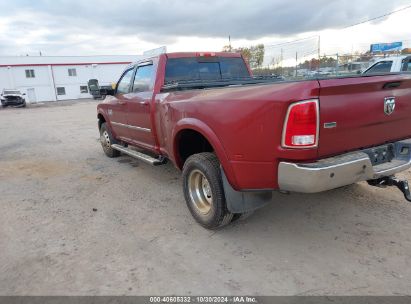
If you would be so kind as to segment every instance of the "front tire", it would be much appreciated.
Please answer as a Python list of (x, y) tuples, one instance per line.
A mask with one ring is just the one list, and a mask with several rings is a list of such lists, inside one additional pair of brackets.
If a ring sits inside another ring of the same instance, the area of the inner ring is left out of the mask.
[(220, 169), (220, 164), (214, 153), (201, 153), (190, 156), (186, 161), (183, 168), (183, 189), (186, 202), (189, 209), (195, 220), (202, 226), (208, 229), (216, 229), (224, 226), (230, 223), (233, 217), (232, 213), (228, 211), (226, 204)]
[(104, 152), (108, 157), (112, 158), (120, 156), (120, 151), (118, 151), (112, 148), (111, 145), (117, 143), (115, 139), (113, 137), (105, 122), (101, 125), (100, 130), (100, 141)]

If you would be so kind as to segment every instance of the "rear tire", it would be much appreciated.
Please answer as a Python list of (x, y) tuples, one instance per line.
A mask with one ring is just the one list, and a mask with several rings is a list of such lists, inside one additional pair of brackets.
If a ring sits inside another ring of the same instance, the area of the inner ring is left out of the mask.
[(214, 153), (201, 153), (190, 156), (186, 161), (183, 168), (183, 189), (186, 202), (189, 209), (195, 220), (202, 226), (208, 229), (216, 229), (224, 226), (230, 223), (233, 217), (232, 213), (228, 211), (226, 204), (220, 169), (220, 164)]
[(115, 150), (110, 146), (113, 144), (117, 144), (117, 142), (113, 137), (106, 123), (105, 122), (101, 124), (100, 131), (100, 142), (102, 146), (104, 152), (108, 157), (112, 158), (120, 156), (120, 151)]

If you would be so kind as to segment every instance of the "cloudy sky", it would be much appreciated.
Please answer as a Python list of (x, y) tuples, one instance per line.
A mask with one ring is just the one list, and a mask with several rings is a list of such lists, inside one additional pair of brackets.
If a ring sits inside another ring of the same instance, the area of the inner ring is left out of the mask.
[[(261, 42), (270, 45), (301, 38), (320, 35), (322, 53), (347, 52), (368, 48), (370, 43), (377, 42), (403, 41), (407, 47), (411, 43), (411, 9), (404, 10), (388, 17), (379, 19), (373, 22), (345, 29), (344, 27), (411, 5), (411, 1), (397, 0), (319, 0), (301, 1), (279, 0), (145, 0), (104, 0), (100, 1), (84, 0), (61, 1), (57, 0), (0, 0), (0, 55), (37, 55), (40, 51), (45, 55), (139, 54), (148, 49), (166, 45), (169, 51), (219, 50), (228, 43), (228, 36), (231, 35), (233, 47), (247, 46)], [(313, 38), (291, 47), (298, 47), (302, 53), (317, 49), (317, 38)]]

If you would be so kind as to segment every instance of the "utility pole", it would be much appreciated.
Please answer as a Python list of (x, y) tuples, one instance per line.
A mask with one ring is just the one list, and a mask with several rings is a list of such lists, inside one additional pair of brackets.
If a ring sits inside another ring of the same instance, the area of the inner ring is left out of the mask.
[(296, 52), (296, 58), (295, 73), (295, 77), (297, 77), (297, 73), (298, 63), (298, 52)]
[(339, 72), (339, 55), (337, 52), (336, 57), (336, 76), (338, 76)]
[(321, 49), (320, 50), (321, 44), (321, 39), (319, 34), (318, 39), (318, 62), (319, 60), (318, 68), (318, 72), (320, 68), (321, 57), (320, 53)]
[(280, 61), (281, 59), (280, 71), (280, 75), (284, 74), (283, 73), (283, 50), (281, 47), (281, 54)]
[(231, 41), (231, 37), (229, 34), (229, 50), (231, 53), (232, 50)]

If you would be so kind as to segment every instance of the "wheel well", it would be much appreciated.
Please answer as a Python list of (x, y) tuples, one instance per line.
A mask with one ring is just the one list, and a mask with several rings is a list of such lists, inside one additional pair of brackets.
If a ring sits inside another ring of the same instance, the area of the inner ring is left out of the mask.
[(185, 162), (191, 155), (203, 152), (213, 152), (214, 150), (208, 140), (200, 133), (191, 129), (187, 129), (182, 131), (178, 134), (177, 155), (182, 166)]
[(102, 114), (98, 114), (98, 126), (100, 130), (102, 124), (105, 122), (106, 122), (106, 121), (103, 115)]

